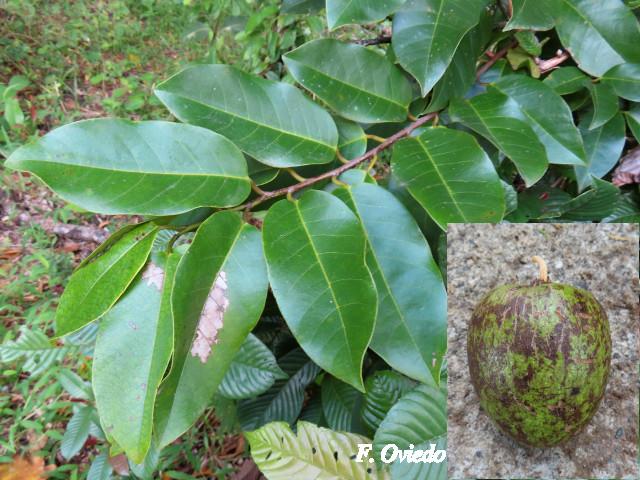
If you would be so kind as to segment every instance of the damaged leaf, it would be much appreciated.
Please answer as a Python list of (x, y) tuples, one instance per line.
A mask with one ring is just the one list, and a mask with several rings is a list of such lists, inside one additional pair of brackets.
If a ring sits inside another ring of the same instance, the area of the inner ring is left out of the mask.
[(229, 305), (227, 294), (226, 272), (220, 271), (207, 297), (200, 317), (196, 331), (196, 337), (191, 348), (191, 355), (195, 357), (199, 357), (202, 363), (206, 363), (211, 351), (212, 345), (218, 343), (217, 333), (223, 326), (223, 320), (224, 314)]

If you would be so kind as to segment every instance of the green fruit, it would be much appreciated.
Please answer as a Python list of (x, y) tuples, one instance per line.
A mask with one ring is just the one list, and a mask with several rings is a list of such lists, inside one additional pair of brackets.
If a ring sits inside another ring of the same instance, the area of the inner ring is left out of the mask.
[(595, 413), (604, 393), (610, 368), (611, 346), (609, 326), (605, 311), (590, 292), (568, 285), (539, 281), (529, 285), (502, 285), (489, 292), (475, 308), (468, 331), (467, 348), (470, 376), (483, 409), (503, 431), (521, 443), (539, 447), (548, 447), (565, 441), (586, 425)]

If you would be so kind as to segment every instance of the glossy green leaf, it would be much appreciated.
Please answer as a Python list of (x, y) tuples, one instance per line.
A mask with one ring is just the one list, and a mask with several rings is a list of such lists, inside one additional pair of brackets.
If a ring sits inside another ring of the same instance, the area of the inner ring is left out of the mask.
[(408, 106), (412, 99), (411, 87), (401, 70), (382, 55), (365, 47), (354, 44), (350, 44), (327, 38), (315, 40), (305, 44), (284, 56), (284, 61), (292, 76), (304, 87), (316, 95), (341, 116), (357, 122), (372, 123), (402, 121), (407, 118)]
[[(428, 245), (417, 224), (403, 205), (390, 192), (376, 185), (361, 184), (356, 186), (336, 190), (335, 194), (353, 210), (362, 224), (367, 242), (367, 264), (373, 276), (378, 293), (378, 310), (373, 338), (370, 347), (390, 365), (406, 375), (426, 383), (437, 384), (439, 371), (446, 348), (446, 294), (440, 273)], [(396, 232), (389, 236), (390, 231)]]
[(574, 93), (586, 87), (589, 83), (589, 79), (577, 67), (561, 67), (555, 70), (554, 70), (544, 79), (544, 83), (560, 95), (566, 95)]
[(169, 256), (165, 254), (154, 255), (124, 295), (100, 323), (93, 362), (92, 381), (101, 422), (104, 432), (117, 443), (135, 463), (142, 463), (150, 446), (157, 390), (170, 360), (173, 344), (173, 326), (170, 299), (175, 271), (180, 255), (175, 253)]
[(277, 380), (273, 386), (264, 394), (254, 399), (243, 400), (239, 402), (238, 415), (243, 430), (253, 430), (273, 421), (284, 421), (288, 423), (293, 423), (301, 413), (305, 397), (305, 390), (311, 382), (313, 382), (320, 372), (319, 367), (313, 363), (301, 349), (295, 349), (278, 360), (283, 371), (287, 374), (290, 378)]
[(531, 188), (524, 191), (518, 194), (518, 207), (505, 219), (511, 222), (520, 223), (525, 223), (531, 220), (547, 219), (560, 217), (567, 203), (571, 200), (571, 196), (563, 190), (539, 183)]
[(246, 158), (248, 168), (248, 172), (249, 176), (254, 183), (259, 186), (266, 184), (274, 180), (278, 175), (280, 171), (279, 169), (268, 166), (257, 161), (250, 157)]
[(338, 130), (339, 136), (338, 148), (340, 152), (346, 159), (350, 160), (362, 155), (365, 153), (367, 145), (367, 140), (365, 132), (359, 124), (339, 118), (334, 118)]
[(497, 174), (490, 159), (470, 134), (455, 130), (439, 127), (427, 129), (419, 135), (402, 140), (395, 145), (392, 158), (392, 170), (397, 177), (442, 229), (446, 229), (447, 223), (482, 222), (497, 222), (501, 220), (505, 209), (504, 192)]
[(562, 218), (574, 221), (598, 221), (612, 214), (615, 209), (620, 197), (620, 189), (609, 182), (592, 177), (592, 188), (574, 198), (566, 204), (564, 213)]
[(512, 0), (513, 14), (504, 29), (505, 31), (512, 30), (548, 30), (554, 27), (554, 22), (553, 17), (551, 14), (552, 0)]
[(111, 233), (109, 237), (96, 248), (92, 251), (77, 265), (76, 270), (77, 270), (91, 262), (96, 258), (102, 255), (107, 250), (117, 241), (130, 231), (140, 226), (144, 222), (136, 224), (128, 224)]
[(601, 79), (602, 83), (610, 86), (617, 95), (631, 101), (640, 102), (640, 63), (626, 63), (615, 66), (604, 74)]
[(626, 112), (624, 112), (627, 124), (633, 135), (636, 140), (640, 143), (640, 105), (634, 105)]
[(594, 76), (601, 76), (615, 65), (627, 62), (640, 63), (640, 30), (638, 22), (632, 12), (619, 0), (557, 0), (552, 7), (556, 29), (562, 43), (571, 53), (572, 57), (581, 69)]
[(239, 213), (226, 211), (215, 213), (200, 226), (188, 250), (182, 258), (177, 269), (172, 299), (175, 330), (175, 345), (171, 371), (161, 385), (157, 402), (156, 430), (160, 448), (168, 444), (183, 433), (197, 420), (209, 403), (241, 346), (257, 322), (264, 307), (268, 285), (260, 235), (255, 228), (243, 222)]
[(356, 401), (363, 395), (358, 390), (334, 377), (328, 376), (323, 379), (321, 394), (324, 417), (327, 421), (329, 427), (334, 430), (343, 431), (351, 431), (354, 418)]
[(501, 181), (501, 183), (505, 192), (505, 201), (506, 205), (505, 216), (516, 210), (518, 206), (518, 200), (517, 193), (514, 187), (506, 182)]
[(239, 399), (255, 397), (267, 391), (277, 379), (287, 378), (287, 374), (282, 371), (272, 353), (256, 336), (249, 334), (239, 351), (235, 356), (218, 389), (219, 394), (231, 399)]
[(547, 169), (548, 163), (546, 152), (532, 128), (524, 121), (519, 119), (520, 112), (516, 104), (505, 95), (495, 92), (476, 96), (468, 100), (457, 99), (452, 102), (449, 108), (449, 114), (453, 120), (462, 123), (487, 139), (513, 161), (527, 186), (534, 184), (543, 176)]
[(145, 223), (126, 232), (106, 249), (95, 259), (75, 272), (71, 277), (60, 299), (56, 313), (56, 335), (62, 336), (78, 330), (106, 313), (124, 292), (146, 261), (152, 246), (157, 230), (155, 224)]
[(467, 32), (478, 24), (481, 14), (487, 3), (485, 0), (408, 0), (404, 6), (394, 15), (392, 43), (394, 52), (400, 64), (415, 77), (421, 87), (422, 94), (426, 95), (443, 75), (451, 61), (459, 44)]
[(169, 215), (184, 212), (200, 206), (212, 206), (221, 207), (237, 205), (247, 197), (250, 187), (245, 161), (240, 152), (230, 141), (205, 129), (169, 122), (151, 121), (134, 123), (126, 120), (103, 118), (72, 123), (56, 129), (35, 141), (16, 150), (5, 163), (7, 167), (31, 172), (39, 177), (64, 199), (91, 211), (109, 214)]
[(588, 129), (595, 129), (604, 125), (619, 112), (619, 105), (618, 98), (611, 87), (609, 85), (602, 83), (598, 84), (590, 84), (589, 88), (594, 108), (594, 113)]
[[(444, 449), (446, 445), (447, 417), (446, 409), (447, 403), (446, 391), (425, 385), (420, 385), (402, 397), (389, 411), (387, 415), (380, 425), (373, 439), (373, 447), (376, 458), (380, 458), (380, 453), (383, 447), (388, 444), (395, 444), (400, 449), (407, 449), (412, 443), (416, 449), (428, 450), (431, 444), (436, 444), (438, 449)], [(446, 479), (446, 461), (439, 463), (427, 463), (417, 465), (423, 473), (418, 477), (413, 478)], [(391, 467), (393, 478), (411, 478), (401, 476), (398, 471), (405, 471), (412, 466), (396, 461)]]
[(621, 114), (617, 114), (606, 124), (592, 130), (581, 129), (581, 132), (587, 154), (588, 167), (575, 167), (576, 172), (576, 176), (580, 190), (591, 184), (591, 177), (601, 178), (611, 171), (620, 158), (625, 144), (625, 123)]
[(157, 86), (155, 92), (158, 97), (173, 114), (182, 121), (208, 128), (228, 138), (249, 155), (261, 162), (274, 167), (284, 167), (327, 163), (334, 159), (338, 136), (335, 124), (328, 113), (308, 99), (296, 88), (288, 84), (266, 80), (244, 73), (227, 65), (199, 65), (187, 68)]
[[(394, 462), (389, 468), (392, 480), (418, 479), (439, 480), (447, 480), (447, 460), (445, 459), (439, 463), (422, 463)], [(447, 436), (443, 435), (431, 440), (418, 444), (414, 446), (415, 450), (430, 451), (434, 452), (447, 450)], [(439, 459), (444, 455), (441, 453)]]
[(541, 143), (545, 146), (550, 163), (557, 164), (566, 164), (583, 165), (585, 161), (585, 154), (580, 135), (574, 124), (571, 111), (562, 98), (544, 83), (529, 77), (511, 75), (498, 80), (492, 87), (511, 98), (518, 106), (522, 113), (521, 119), (527, 121), (536, 133)]
[(309, 191), (296, 201), (282, 200), (272, 206), (266, 216), (263, 227), (265, 250), (272, 290), (284, 318), (300, 345), (314, 362), (333, 375), (358, 389), (363, 390), (361, 369), (364, 355), (372, 336), (376, 313), (377, 296), (371, 275), (365, 264), (365, 237), (357, 218), (345, 204), (327, 192)]
[(325, 4), (325, 0), (283, 0), (282, 5), (282, 12), (287, 13), (308, 13), (315, 12), (324, 8)]
[(365, 382), (366, 393), (363, 402), (361, 415), (364, 423), (374, 432), (376, 431), (388, 412), (402, 396), (414, 388), (416, 384), (410, 380), (396, 372), (389, 370), (381, 370), (368, 377)]
[(296, 434), (292, 431), (290, 425), (284, 422), (273, 422), (255, 431), (244, 433), (251, 446), (252, 458), (262, 473), (270, 480), (315, 479), (358, 480), (389, 479), (386, 469), (377, 469), (366, 462), (356, 462), (354, 456), (358, 451), (358, 445), (372, 443), (365, 437), (350, 433), (340, 433), (305, 422), (301, 421), (297, 423)]
[(80, 406), (75, 411), (68, 423), (60, 446), (60, 452), (63, 457), (68, 460), (75, 456), (82, 448), (89, 435), (89, 430), (93, 419), (92, 415), (94, 411), (92, 407), (86, 406)]
[(334, 29), (340, 26), (348, 24), (352, 24), (373, 23), (382, 20), (396, 11), (406, 0), (327, 0), (326, 4), (327, 16), (327, 22), (330, 29)]
[(621, 196), (612, 213), (606, 217), (602, 219), (602, 223), (640, 223), (640, 209), (637, 203), (632, 196), (627, 194)]

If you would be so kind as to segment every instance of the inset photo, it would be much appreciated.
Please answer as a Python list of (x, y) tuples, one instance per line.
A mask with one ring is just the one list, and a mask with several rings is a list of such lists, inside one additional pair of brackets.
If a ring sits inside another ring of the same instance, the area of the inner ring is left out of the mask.
[(453, 479), (475, 478), (634, 479), (638, 477), (638, 380), (639, 336), (638, 225), (569, 223), (547, 224), (451, 224), (447, 235), (448, 327), (448, 478)]

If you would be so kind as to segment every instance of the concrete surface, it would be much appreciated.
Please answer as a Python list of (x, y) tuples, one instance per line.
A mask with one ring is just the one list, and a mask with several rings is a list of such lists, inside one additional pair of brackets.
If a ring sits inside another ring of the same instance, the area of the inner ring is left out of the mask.
[[(639, 318), (638, 291), (638, 226), (634, 224), (458, 224), (449, 226), (447, 251), (448, 255), (448, 469), (449, 478), (637, 478)], [(467, 364), (466, 347), (467, 322), (475, 305), (484, 294), (497, 285), (505, 283), (527, 283), (538, 277), (538, 266), (529, 262), (532, 255), (539, 255), (547, 261), (550, 280), (574, 285), (591, 291), (607, 311), (610, 324), (613, 348), (610, 378), (603, 400), (595, 416), (579, 434), (562, 445), (547, 449), (539, 449), (521, 446), (498, 430), (480, 408), (478, 398), (470, 382)]]

